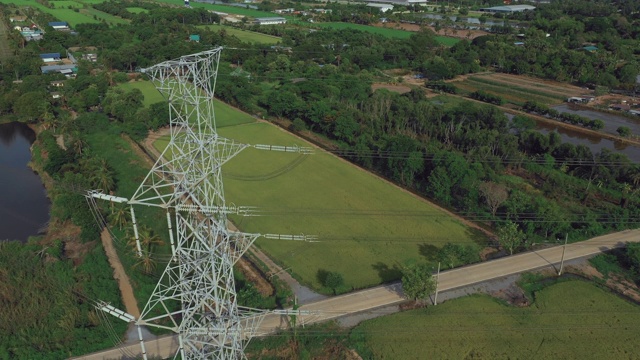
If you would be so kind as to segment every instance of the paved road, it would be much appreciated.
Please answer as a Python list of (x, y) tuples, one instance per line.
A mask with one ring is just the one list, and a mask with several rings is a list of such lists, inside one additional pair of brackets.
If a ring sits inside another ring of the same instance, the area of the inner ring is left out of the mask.
[[(525, 253), (442, 272), (439, 281), (439, 292), (466, 286), (517, 273), (540, 268), (553, 266), (557, 271), (562, 256), (563, 246), (558, 246), (542, 250)], [(300, 317), (299, 323), (310, 324), (333, 319), (346, 315), (381, 307), (400, 303), (404, 301), (400, 285), (396, 283), (377, 287), (303, 305), (300, 309), (314, 312)], [(623, 247), (626, 242), (640, 241), (640, 230), (628, 230), (612, 234), (598, 237), (586, 241), (568, 245), (565, 252), (565, 261), (579, 258), (588, 257), (614, 248)], [(154, 341), (145, 342), (148, 354), (165, 358), (172, 355), (177, 347), (177, 343), (173, 336), (167, 336)], [(80, 357), (75, 359), (97, 360), (102, 359), (118, 359), (140, 353), (140, 348), (137, 344), (120, 348), (108, 350)], [(284, 316), (269, 315), (264, 320), (257, 334), (262, 335), (267, 335), (286, 325), (286, 320)]]

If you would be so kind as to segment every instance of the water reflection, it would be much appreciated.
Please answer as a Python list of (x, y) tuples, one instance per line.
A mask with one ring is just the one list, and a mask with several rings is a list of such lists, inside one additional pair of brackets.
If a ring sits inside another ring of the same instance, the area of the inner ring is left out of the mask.
[(31, 158), (30, 147), (36, 136), (34, 132), (26, 125), (19, 123), (0, 124), (0, 240), (8, 239), (26, 241), (29, 236), (36, 235), (47, 224), (49, 217), (49, 204), (44, 187), (39, 176), (32, 171), (27, 165)]

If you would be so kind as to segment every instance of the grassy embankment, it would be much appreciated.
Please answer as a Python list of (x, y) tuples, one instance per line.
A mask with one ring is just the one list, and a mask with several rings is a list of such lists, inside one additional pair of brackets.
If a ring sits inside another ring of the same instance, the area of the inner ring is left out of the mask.
[[(250, 9), (250, 8), (226, 5), (211, 4), (195, 2), (192, 1), (190, 4), (191, 7), (196, 8), (203, 8), (205, 9), (223, 13), (239, 15), (251, 17), (268, 17), (283, 16), (274, 13)], [(154, 2), (160, 3), (164, 3), (179, 6), (184, 6), (184, 0), (154, 0)]]
[(136, 14), (143, 13), (147, 13), (150, 11), (148, 10), (143, 8), (137, 7), (127, 7), (126, 9), (127, 11)]
[[(318, 235), (320, 242), (308, 243), (259, 239), (257, 244), (285, 268), (289, 268), (302, 282), (321, 289), (317, 276), (319, 270), (336, 271), (344, 275), (345, 290), (370, 286), (399, 277), (399, 267), (408, 262), (432, 260), (438, 247), (447, 242), (470, 243), (474, 241), (483, 243), (485, 239), (443, 211), (332, 155), (322, 152), (309, 156), (262, 151), (249, 148), (225, 165), (223, 173), (227, 200), (238, 205), (257, 206), (266, 216), (233, 219), (242, 230), (247, 232)], [(268, 144), (310, 146), (305, 142), (274, 126), (264, 123), (253, 123), (230, 127), (233, 123), (255, 121), (248, 115), (218, 103), (216, 117), (220, 135), (248, 144)], [(142, 82), (125, 85), (138, 87), (146, 94), (153, 88)], [(159, 150), (163, 150), (169, 139), (161, 138), (154, 145)]]
[[(581, 281), (567, 281), (552, 285), (536, 293), (534, 304), (523, 308), (508, 306), (495, 299), (485, 295), (475, 295), (446, 302), (434, 307), (395, 314), (364, 322), (353, 331), (352, 336), (364, 348), (369, 349), (372, 358), (381, 359), (412, 358), (421, 353), (425, 358), (454, 359), (474, 358), (491, 359), (523, 359), (527, 358), (544, 359), (628, 359), (636, 357), (640, 339), (638, 335), (640, 320), (640, 308), (592, 284)], [(366, 359), (368, 354), (360, 353)]]
[(238, 29), (233, 27), (221, 25), (202, 25), (198, 28), (203, 28), (208, 29), (212, 31), (218, 31), (223, 30), (229, 35), (235, 36), (240, 40), (244, 42), (254, 43), (271, 44), (275, 44), (281, 41), (281, 37), (272, 36), (260, 33), (244, 30)]

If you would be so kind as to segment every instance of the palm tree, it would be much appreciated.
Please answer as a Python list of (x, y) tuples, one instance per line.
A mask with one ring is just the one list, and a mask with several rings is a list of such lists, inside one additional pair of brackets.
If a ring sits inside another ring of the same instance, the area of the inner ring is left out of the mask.
[(108, 192), (114, 189), (115, 185), (114, 174), (106, 160), (100, 159), (90, 158), (85, 163), (85, 169), (90, 175), (89, 179), (93, 187), (99, 188), (104, 191)]
[(139, 231), (139, 236), (140, 242), (142, 247), (146, 248), (146, 252), (151, 252), (152, 245), (162, 245), (164, 244), (163, 240), (148, 227), (142, 226)]
[(126, 226), (131, 217), (130, 213), (126, 207), (122, 205), (120, 205), (112, 208), (110, 219), (113, 225), (116, 225), (121, 231), (125, 225)]
[(150, 274), (154, 271), (156, 267), (156, 263), (152, 256), (152, 253), (148, 252), (143, 252), (142, 256), (140, 257), (138, 262), (133, 265), (134, 268), (141, 268), (142, 272), (146, 274)]

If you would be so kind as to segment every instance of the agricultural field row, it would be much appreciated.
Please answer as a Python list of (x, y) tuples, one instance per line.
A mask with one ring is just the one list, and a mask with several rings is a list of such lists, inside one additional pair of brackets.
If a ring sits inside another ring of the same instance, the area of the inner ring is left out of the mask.
[(516, 85), (503, 83), (490, 80), (486, 78), (482, 78), (475, 76), (468, 76), (465, 80), (452, 82), (456, 87), (468, 93), (476, 91), (481, 91), (501, 97), (507, 102), (520, 106), (527, 101), (534, 101), (548, 105), (560, 103), (567, 98), (558, 96), (552, 93), (548, 93), (543, 90), (535, 90), (522, 87)]

